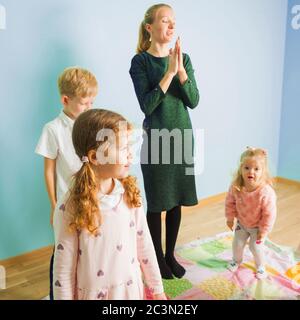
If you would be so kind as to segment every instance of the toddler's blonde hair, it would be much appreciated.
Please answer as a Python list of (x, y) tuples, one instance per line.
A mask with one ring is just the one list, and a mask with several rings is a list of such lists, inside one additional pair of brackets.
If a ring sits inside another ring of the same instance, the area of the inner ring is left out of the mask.
[(233, 179), (232, 184), (237, 190), (241, 190), (241, 189), (244, 185), (244, 181), (242, 175), (242, 167), (246, 160), (250, 158), (258, 158), (262, 161), (263, 167), (263, 175), (262, 179), (263, 179), (265, 183), (270, 184), (272, 187), (273, 183), (273, 180), (270, 173), (268, 165), (267, 151), (264, 149), (259, 148), (247, 147), (246, 151), (244, 151), (241, 155), (240, 160), (239, 167), (235, 174)]

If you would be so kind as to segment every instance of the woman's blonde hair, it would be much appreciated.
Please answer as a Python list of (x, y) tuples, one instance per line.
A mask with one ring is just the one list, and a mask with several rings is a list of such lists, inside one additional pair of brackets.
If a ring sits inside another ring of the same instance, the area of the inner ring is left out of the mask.
[(241, 155), (240, 160), (239, 167), (234, 176), (232, 184), (237, 190), (240, 190), (244, 185), (244, 180), (242, 176), (242, 167), (246, 160), (250, 158), (257, 157), (262, 161), (263, 165), (263, 178), (264, 182), (268, 184), (273, 185), (273, 180), (269, 171), (268, 160), (267, 155), (267, 151), (263, 149), (259, 148), (257, 148), (247, 147), (246, 151), (244, 151)]
[[(78, 172), (73, 176), (73, 183), (70, 192), (70, 196), (68, 200), (68, 210), (71, 214), (70, 230), (75, 231), (80, 231), (85, 228), (92, 234), (97, 235), (102, 222), (102, 218), (99, 207), (99, 200), (97, 196), (99, 189), (94, 171), (92, 165), (88, 162), (83, 162), (82, 166)], [(72, 134), (73, 143), (76, 153), (80, 159), (87, 156), (90, 150), (97, 150), (97, 148), (108, 140), (101, 141), (97, 141), (97, 134), (102, 129), (112, 130), (117, 134), (119, 131), (121, 121), (127, 125), (124, 129), (131, 130), (132, 126), (124, 117), (117, 113), (102, 109), (92, 109), (82, 113), (75, 121)], [(125, 190), (125, 199), (129, 207), (137, 207), (141, 206), (141, 200), (140, 191), (137, 185), (136, 179), (132, 175), (120, 180)]]
[(58, 79), (58, 85), (59, 91), (61, 96), (65, 95), (71, 98), (83, 98), (91, 96), (96, 95), (98, 91), (98, 84), (95, 76), (89, 71), (85, 69), (76, 66), (74, 67), (70, 67), (65, 69), (61, 74)]
[(166, 7), (171, 8), (169, 5), (161, 3), (162, 4), (157, 4), (150, 7), (146, 12), (144, 16), (144, 18), (140, 25), (138, 43), (136, 51), (138, 54), (148, 50), (150, 47), (151, 43), (150, 39), (150, 35), (146, 29), (146, 27), (145, 29), (146, 24), (151, 24), (154, 22), (156, 13), (158, 9), (162, 7)]

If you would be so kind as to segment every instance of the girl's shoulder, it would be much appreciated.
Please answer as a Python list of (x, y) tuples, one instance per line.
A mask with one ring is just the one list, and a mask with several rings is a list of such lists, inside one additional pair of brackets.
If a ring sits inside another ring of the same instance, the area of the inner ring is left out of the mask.
[(232, 195), (236, 195), (242, 191), (243, 190), (239, 187), (233, 184), (231, 185), (230, 186), (228, 192), (232, 194)]
[(260, 190), (260, 194), (263, 196), (272, 197), (276, 197), (276, 193), (272, 185), (268, 183), (264, 185)]
[(122, 196), (122, 200), (121, 200), (123, 203), (130, 211), (135, 212), (141, 210), (141, 208), (143, 208), (142, 202), (138, 199), (134, 199), (132, 195), (129, 195), (129, 194), (125, 192)]
[(130, 208), (133, 208), (140, 207), (142, 200), (140, 190), (138, 184), (137, 178), (134, 176), (130, 175), (125, 178), (121, 179), (121, 183), (124, 189), (124, 199)]

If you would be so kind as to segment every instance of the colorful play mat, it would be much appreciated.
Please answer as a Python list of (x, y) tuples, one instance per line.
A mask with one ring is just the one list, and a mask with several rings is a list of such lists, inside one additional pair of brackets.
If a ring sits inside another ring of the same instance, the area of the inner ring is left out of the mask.
[(268, 240), (265, 243), (265, 252), (266, 268), (268, 275), (267, 279), (257, 280), (255, 276), (255, 267), (252, 255), (247, 245), (245, 249), (243, 265), (234, 273), (228, 271), (226, 267), (228, 263), (232, 258), (232, 247), (233, 233), (222, 233), (212, 238), (200, 239), (194, 241), (177, 248), (176, 252), (178, 260), (186, 269), (186, 275), (181, 279), (163, 280), (164, 284), (165, 292), (169, 299), (198, 300), (293, 300), (300, 299), (300, 258), (291, 248), (280, 246)]

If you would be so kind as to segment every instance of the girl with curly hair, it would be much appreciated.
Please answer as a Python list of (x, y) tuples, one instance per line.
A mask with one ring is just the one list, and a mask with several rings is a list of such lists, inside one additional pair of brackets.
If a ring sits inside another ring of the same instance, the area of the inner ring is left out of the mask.
[(135, 178), (128, 175), (131, 158), (129, 140), (132, 127), (125, 118), (114, 112), (101, 109), (92, 109), (81, 114), (75, 121), (72, 136), (74, 146), (76, 153), (82, 162), (81, 168), (74, 176), (73, 182), (69, 191), (57, 206), (54, 219), (55, 243), (56, 247), (54, 261), (54, 277), (53, 282), (55, 299), (84, 300), (107, 299), (144, 299), (144, 279), (153, 294), (154, 299), (165, 299), (161, 277), (153, 245), (141, 201), (140, 193)]

